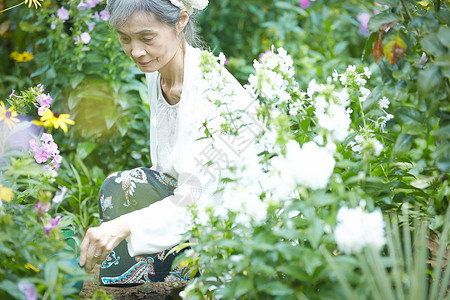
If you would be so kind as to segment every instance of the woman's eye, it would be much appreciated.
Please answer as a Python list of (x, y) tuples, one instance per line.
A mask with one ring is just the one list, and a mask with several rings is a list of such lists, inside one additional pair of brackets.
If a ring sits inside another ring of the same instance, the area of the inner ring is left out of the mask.
[(129, 38), (121, 37), (120, 40), (121, 42), (125, 43), (129, 42)]
[(143, 38), (143, 41), (146, 42), (150, 42), (154, 39), (150, 38)]

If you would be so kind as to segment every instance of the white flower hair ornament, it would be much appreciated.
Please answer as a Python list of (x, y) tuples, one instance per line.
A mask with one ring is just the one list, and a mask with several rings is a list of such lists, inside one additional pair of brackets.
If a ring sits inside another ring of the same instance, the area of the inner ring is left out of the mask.
[(193, 9), (202, 10), (206, 8), (208, 4), (208, 0), (169, 0), (173, 5), (181, 9), (184, 8), (186, 8), (190, 15), (193, 11)]

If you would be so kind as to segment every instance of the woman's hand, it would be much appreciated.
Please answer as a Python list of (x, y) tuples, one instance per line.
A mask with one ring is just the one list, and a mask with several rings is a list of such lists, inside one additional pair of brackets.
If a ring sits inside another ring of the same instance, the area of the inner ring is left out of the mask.
[(80, 266), (85, 266), (87, 272), (90, 272), (96, 264), (103, 262), (108, 254), (124, 239), (130, 235), (130, 230), (126, 221), (119, 217), (119, 218), (103, 223), (97, 227), (93, 227), (88, 229), (80, 247)]

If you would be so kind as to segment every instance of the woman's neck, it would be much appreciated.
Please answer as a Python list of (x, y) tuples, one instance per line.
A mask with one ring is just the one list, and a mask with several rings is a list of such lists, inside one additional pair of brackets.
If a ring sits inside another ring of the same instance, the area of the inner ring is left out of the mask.
[(173, 105), (179, 102), (181, 95), (184, 77), (184, 60), (186, 48), (185, 43), (182, 48), (180, 47), (173, 57), (169, 63), (159, 70), (159, 72), (161, 75), (161, 87), (165, 98), (169, 104)]

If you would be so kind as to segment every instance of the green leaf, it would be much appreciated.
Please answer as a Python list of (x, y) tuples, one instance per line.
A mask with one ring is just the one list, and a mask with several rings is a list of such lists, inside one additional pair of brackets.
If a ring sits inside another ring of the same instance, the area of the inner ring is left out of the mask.
[(56, 284), (58, 275), (58, 267), (55, 260), (50, 260), (45, 266), (45, 279), (46, 283), (49, 287), (53, 287)]
[(446, 48), (442, 45), (437, 37), (433, 35), (425, 35), (420, 41), (422, 47), (425, 52), (436, 57), (440, 56), (446, 53)]
[(8, 293), (16, 299), (21, 299), (19, 300), (26, 299), (25, 294), (21, 292), (18, 288), (17, 283), (7, 280), (2, 280), (4, 281), (0, 282), (0, 290), (6, 291)]
[(392, 154), (396, 155), (405, 153), (409, 151), (411, 147), (412, 143), (412, 137), (411, 135), (402, 133), (402, 134), (399, 135), (394, 146), (393, 151), (392, 149)]
[(447, 125), (436, 130), (432, 132), (431, 131), (431, 135), (441, 139), (449, 139), (450, 137), (450, 124)]
[(430, 93), (437, 90), (441, 86), (442, 82), (442, 75), (439, 68), (433, 64), (429, 64), (426, 69), (419, 71), (417, 82), (418, 89), (421, 95), (425, 97), (429, 96)]
[(438, 33), (438, 37), (440, 42), (445, 46), (448, 48), (450, 48), (450, 28), (447, 26), (440, 26)]
[(383, 12), (376, 15), (371, 18), (368, 24), (368, 28), (371, 32), (375, 32), (378, 31), (381, 25), (393, 22), (400, 20), (399, 16), (389, 12)]
[(284, 296), (291, 295), (292, 293), (292, 289), (291, 289), (287, 286), (281, 283), (281, 282), (280, 282), (275, 281), (264, 284), (265, 285), (259, 289), (262, 291), (264, 291), (270, 295), (277, 296)]
[(36, 76), (40, 75), (49, 69), (49, 65), (44, 65), (44, 66), (38, 69), (30, 75), (30, 78), (32, 78)]
[(97, 144), (96, 143), (88, 142), (81, 142), (83, 143), (79, 143), (77, 146), (76, 152), (78, 157), (82, 160), (86, 158), (93, 150), (97, 148)]
[(424, 127), (425, 121), (423, 113), (413, 107), (400, 107), (396, 109), (396, 117), (399, 121), (402, 126), (402, 132), (414, 135), (415, 134), (419, 134), (424, 132)]
[(70, 83), (72, 88), (76, 88), (79, 84), (84, 78), (84, 74), (82, 73), (77, 73), (73, 75), (72, 75), (70, 79)]

